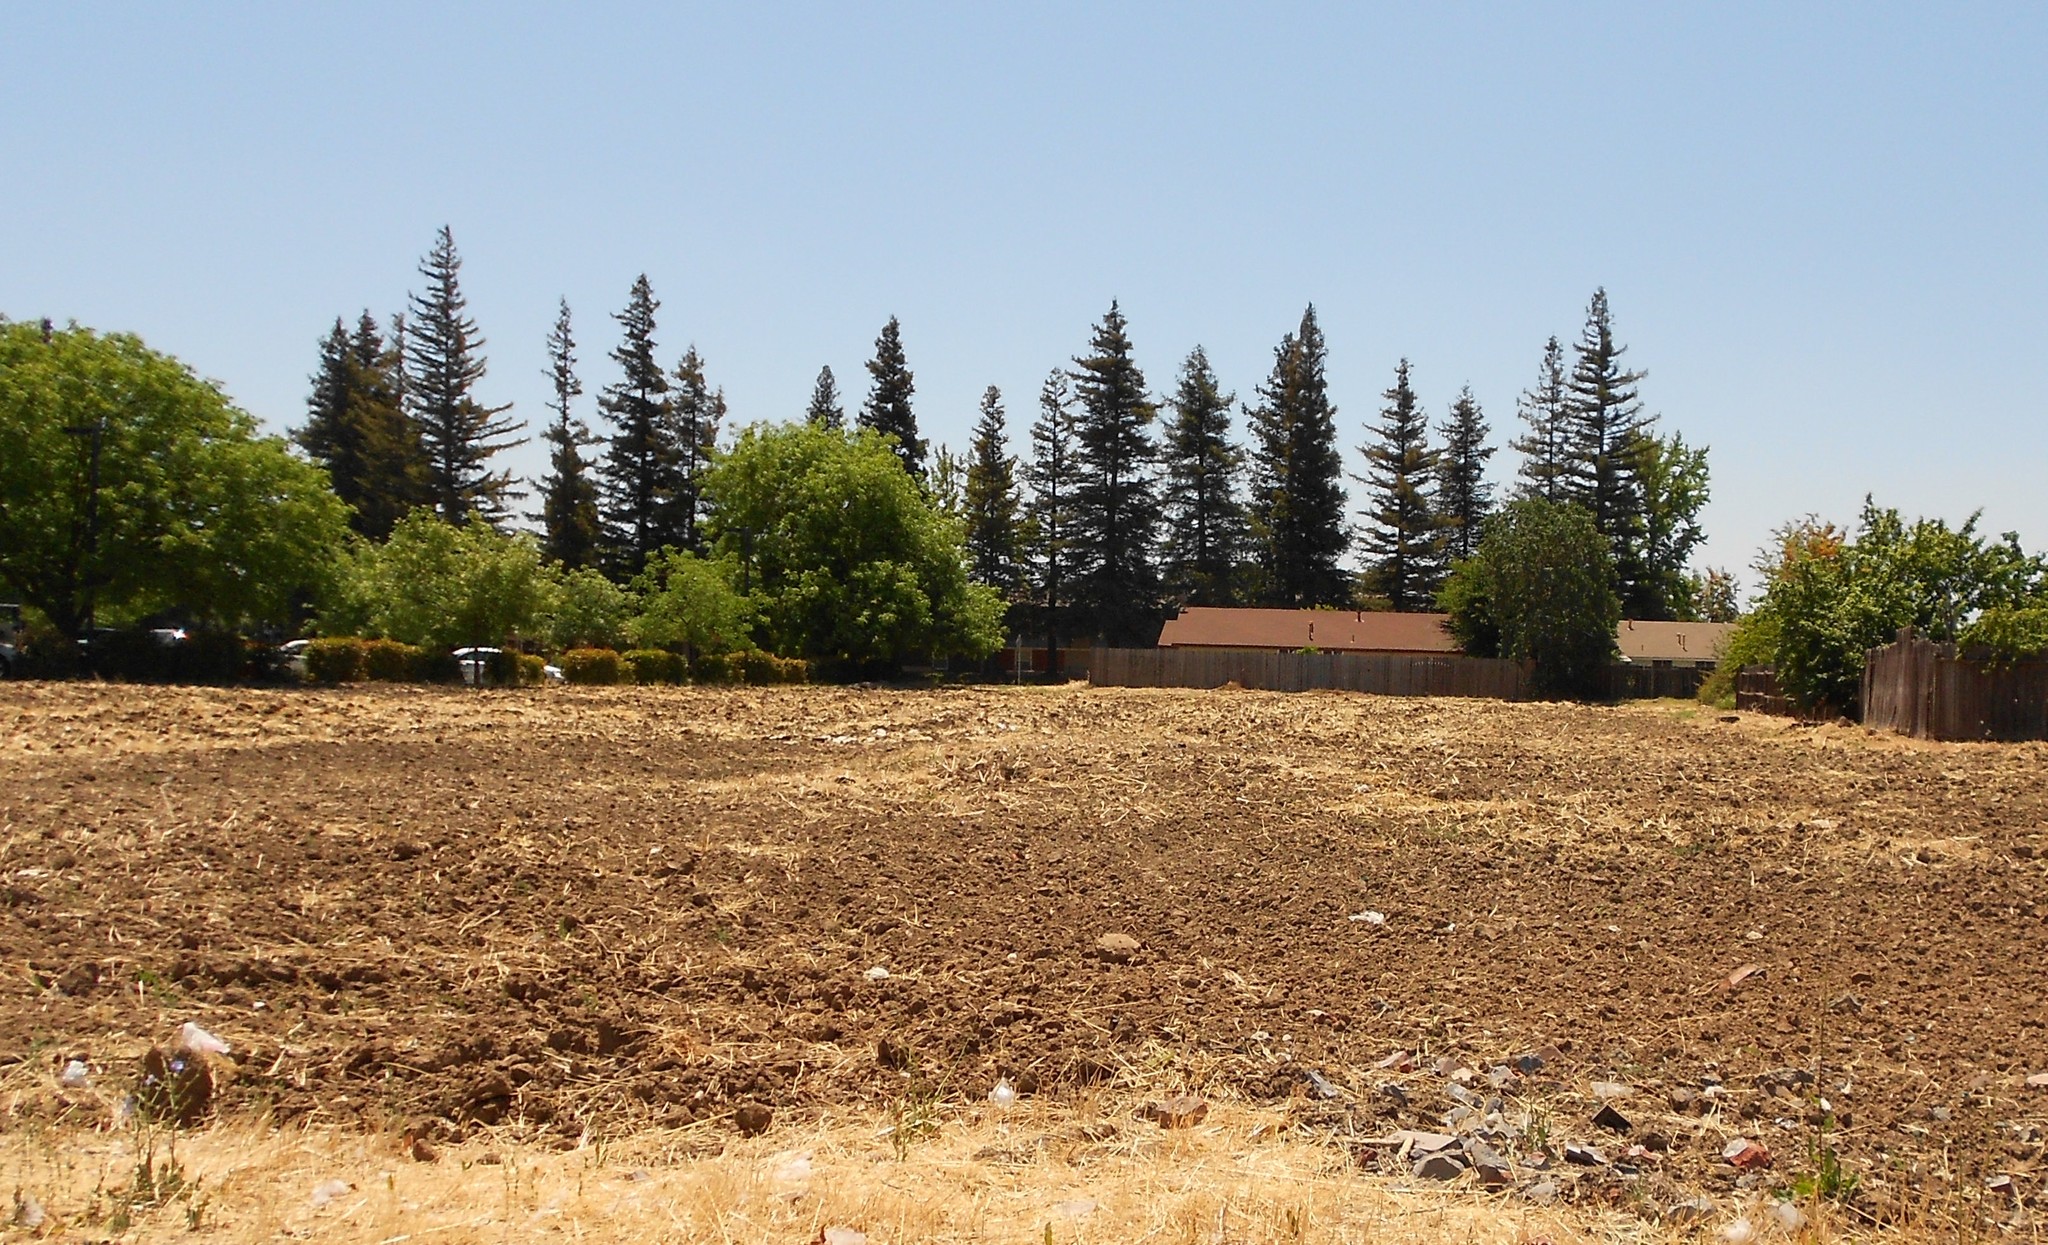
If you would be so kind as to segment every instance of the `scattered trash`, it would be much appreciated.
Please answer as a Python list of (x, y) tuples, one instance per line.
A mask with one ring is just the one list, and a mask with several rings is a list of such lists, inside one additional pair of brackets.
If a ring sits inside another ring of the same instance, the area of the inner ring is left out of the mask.
[(232, 1052), (228, 1043), (192, 1022), (188, 1021), (181, 1026), (175, 1049), (202, 1056), (213, 1055), (225, 1055)]
[(315, 1185), (311, 1193), (310, 1199), (313, 1206), (320, 1207), (346, 1195), (354, 1190), (354, 1185), (348, 1181), (337, 1178), (330, 1178)]
[(1139, 1107), (1135, 1113), (1138, 1119), (1151, 1121), (1163, 1129), (1187, 1128), (1200, 1124), (1206, 1116), (1210, 1106), (1205, 1101), (1191, 1095), (1181, 1095), (1161, 1101), (1148, 1102)]
[(82, 1060), (72, 1059), (65, 1063), (58, 1077), (59, 1084), (64, 1088), (81, 1090), (90, 1088), (90, 1078), (88, 1065)]
[(1442, 1152), (1435, 1152), (1427, 1155), (1414, 1163), (1413, 1170), (1418, 1178), (1438, 1180), (1454, 1180), (1465, 1172), (1465, 1166), (1450, 1154)]
[(1597, 1127), (1618, 1133), (1629, 1133), (1632, 1129), (1634, 1124), (1611, 1105), (1603, 1105), (1590, 1122)]
[(33, 1230), (42, 1227), (47, 1217), (45, 1209), (34, 1195), (16, 1191), (11, 1222), (13, 1226)]
[(772, 1178), (779, 1183), (790, 1184), (801, 1183), (809, 1180), (815, 1171), (808, 1151), (776, 1156), (783, 1161), (772, 1169)]
[(1374, 926), (1383, 926), (1386, 922), (1387, 918), (1384, 913), (1374, 910), (1367, 910), (1358, 913), (1352, 914), (1346, 919), (1352, 922), (1362, 922)]
[(1778, 1201), (1772, 1208), (1772, 1216), (1781, 1227), (1790, 1232), (1796, 1232), (1807, 1223), (1807, 1217), (1803, 1211), (1790, 1200)]
[(1397, 1050), (1374, 1065), (1376, 1070), (1410, 1071), (1414, 1067), (1413, 1056), (1410, 1052), (1403, 1050)]
[(812, 1245), (865, 1245), (868, 1239), (865, 1233), (855, 1229), (837, 1226), (823, 1227)]
[(1342, 1097), (1342, 1091), (1319, 1072), (1313, 1069), (1304, 1069), (1304, 1077), (1318, 1096), (1326, 1100), (1333, 1100)]
[(1757, 1233), (1755, 1225), (1748, 1218), (1740, 1217), (1722, 1227), (1718, 1235), (1720, 1239), (1728, 1245), (1748, 1245), (1755, 1240)]
[(1748, 963), (1731, 973), (1725, 981), (1723, 987), (1724, 991), (1731, 991), (1751, 977), (1766, 972), (1765, 966), (1757, 963)]
[(1064, 1217), (1072, 1219), (1082, 1218), (1094, 1212), (1098, 1207), (1098, 1203), (1091, 1199), (1083, 1198), (1074, 1198), (1060, 1201), (1054, 1204), (1053, 1210)]
[(1717, 1213), (1715, 1203), (1709, 1198), (1703, 1196), (1678, 1202), (1665, 1209), (1662, 1216), (1664, 1222), (1673, 1225), (1683, 1225), (1705, 1221)]
[(1404, 1087), (1396, 1083), (1389, 1082), (1378, 1086), (1376, 1092), (1401, 1106), (1408, 1106), (1411, 1101), (1411, 1096)]
[(1003, 1078), (998, 1080), (988, 1095), (989, 1101), (998, 1108), (1007, 1109), (1015, 1104), (1018, 1098), (1018, 1092), (1007, 1079)]
[(1749, 1170), (1771, 1166), (1769, 1151), (1758, 1142), (1742, 1138), (1737, 1138), (1730, 1141), (1722, 1151), (1723, 1159), (1738, 1169)]
[(1592, 1167), (1608, 1165), (1608, 1159), (1595, 1147), (1576, 1144), (1567, 1144), (1563, 1150), (1563, 1156), (1566, 1162), (1575, 1165)]
[(1593, 1095), (1604, 1102), (1608, 1102), (1629, 1096), (1634, 1092), (1632, 1087), (1623, 1083), (1597, 1080), (1592, 1082), (1590, 1087)]
[(1557, 1199), (1559, 1192), (1559, 1187), (1554, 1181), (1544, 1180), (1531, 1185), (1523, 1190), (1523, 1196), (1539, 1205), (1548, 1205)]
[(890, 979), (891, 974), (887, 968), (877, 965), (866, 970), (865, 975), (867, 979), (877, 981)]
[(2024, 1082), (2027, 1088), (2048, 1089), (2048, 1071), (2029, 1075)]

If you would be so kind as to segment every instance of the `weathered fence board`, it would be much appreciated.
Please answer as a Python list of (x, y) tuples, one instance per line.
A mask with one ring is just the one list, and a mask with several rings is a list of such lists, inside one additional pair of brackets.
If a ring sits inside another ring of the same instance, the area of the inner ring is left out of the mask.
[(1519, 663), (1458, 655), (1424, 656), (1338, 652), (1305, 653), (1270, 650), (1223, 650), (1192, 648), (1121, 649), (1096, 649), (1088, 677), (1095, 685), (1134, 687), (1218, 687), (1233, 683), (1244, 688), (1281, 691), (1344, 690), (1388, 695), (1472, 697), (1518, 700), (1528, 697), (1528, 678)]
[(2048, 660), (1997, 662), (1958, 656), (1953, 645), (1936, 644), (1906, 629), (1893, 644), (1868, 651), (1862, 686), (1863, 724), (1915, 737), (1942, 740), (1986, 740), (2009, 741), (2048, 739)]
[(1604, 693), (1610, 699), (1693, 699), (1710, 671), (1699, 667), (1661, 667), (1636, 664), (1615, 664), (1608, 667), (1603, 682)]
[(1774, 668), (1766, 666), (1750, 666), (1741, 668), (1736, 676), (1736, 709), (1790, 717), (1800, 716), (1778, 681)]

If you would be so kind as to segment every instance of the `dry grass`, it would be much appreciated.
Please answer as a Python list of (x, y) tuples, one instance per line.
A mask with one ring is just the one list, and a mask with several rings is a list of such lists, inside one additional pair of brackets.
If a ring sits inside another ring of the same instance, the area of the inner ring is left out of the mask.
[[(1284, 1127), (1279, 1113), (1221, 1103), (1199, 1128), (1169, 1132), (1126, 1122), (1098, 1141), (1108, 1102), (1058, 1107), (1028, 1101), (1008, 1111), (951, 1109), (915, 1140), (896, 1145), (888, 1118), (826, 1118), (745, 1141), (705, 1129), (648, 1133), (561, 1150), (479, 1138), (418, 1161), (399, 1137), (222, 1125), (176, 1137), (127, 1131), (14, 1132), (0, 1142), (0, 1161), (18, 1213), (30, 1197), (45, 1210), (40, 1227), (9, 1234), (75, 1240), (310, 1241), (383, 1245), (545, 1241), (711, 1241), (734, 1245), (862, 1239), (824, 1233), (849, 1228), (869, 1242), (1194, 1243), (1311, 1242), (1551, 1243), (1714, 1239), (1742, 1210), (1729, 1203), (1716, 1221), (1683, 1229), (1655, 1224), (1621, 1210), (1535, 1205), (1524, 1199), (1362, 1175), (1343, 1149)], [(1798, 1236), (1810, 1241), (1852, 1237), (1822, 1214)], [(1752, 1208), (1758, 1240), (1792, 1238), (1760, 1208)]]

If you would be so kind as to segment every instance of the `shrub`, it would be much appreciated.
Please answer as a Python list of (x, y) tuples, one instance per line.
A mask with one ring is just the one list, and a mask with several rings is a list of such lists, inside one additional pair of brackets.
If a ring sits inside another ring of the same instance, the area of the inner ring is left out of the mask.
[(675, 684), (683, 682), (687, 675), (686, 663), (680, 655), (660, 649), (635, 649), (621, 655), (621, 660), (631, 673), (633, 682), (644, 685), (653, 684)]
[(522, 685), (539, 685), (545, 681), (546, 660), (538, 655), (526, 654), (517, 654), (519, 681)]
[(620, 682), (623, 674), (621, 658), (617, 652), (609, 649), (584, 648), (571, 650), (563, 654), (559, 662), (567, 683), (585, 685), (614, 685)]
[(307, 676), (316, 683), (333, 684), (362, 681), (365, 676), (366, 645), (363, 640), (352, 637), (324, 637), (310, 642), (305, 650)]
[(780, 674), (780, 681), (789, 684), (805, 684), (809, 682), (809, 664), (807, 660), (799, 658), (775, 658)]
[(753, 685), (764, 685), (782, 682), (777, 657), (762, 651), (749, 649), (729, 654), (733, 681)]
[(410, 646), (406, 675), (411, 682), (442, 684), (459, 683), (462, 677), (459, 664), (451, 651)]
[(721, 654), (711, 655), (699, 654), (690, 665), (690, 676), (692, 681), (699, 684), (714, 685), (733, 683), (738, 677), (729, 655)]
[(517, 686), (521, 680), (521, 653), (502, 649), (487, 655), (482, 675), (486, 686), (505, 687)]
[(404, 682), (413, 679), (419, 650), (412, 646), (388, 639), (375, 639), (362, 643), (362, 676), (370, 681), (387, 682)]

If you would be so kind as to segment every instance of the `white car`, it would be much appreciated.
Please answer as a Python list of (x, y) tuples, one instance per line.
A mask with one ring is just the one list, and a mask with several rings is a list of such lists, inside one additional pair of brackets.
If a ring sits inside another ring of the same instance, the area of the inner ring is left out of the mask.
[[(503, 649), (486, 646), (473, 646), (455, 649), (453, 654), (457, 662), (465, 685), (475, 686), (487, 681), (487, 672), (492, 661), (503, 653)], [(545, 682), (564, 682), (565, 677), (561, 669), (553, 665), (546, 665), (543, 671), (543, 677)]]
[(19, 658), (17, 649), (14, 645), (7, 643), (0, 643), (0, 679), (11, 678)]
[(307, 677), (306, 652), (311, 641), (307, 639), (296, 639), (280, 645), (278, 649), (279, 667), (302, 680)]

